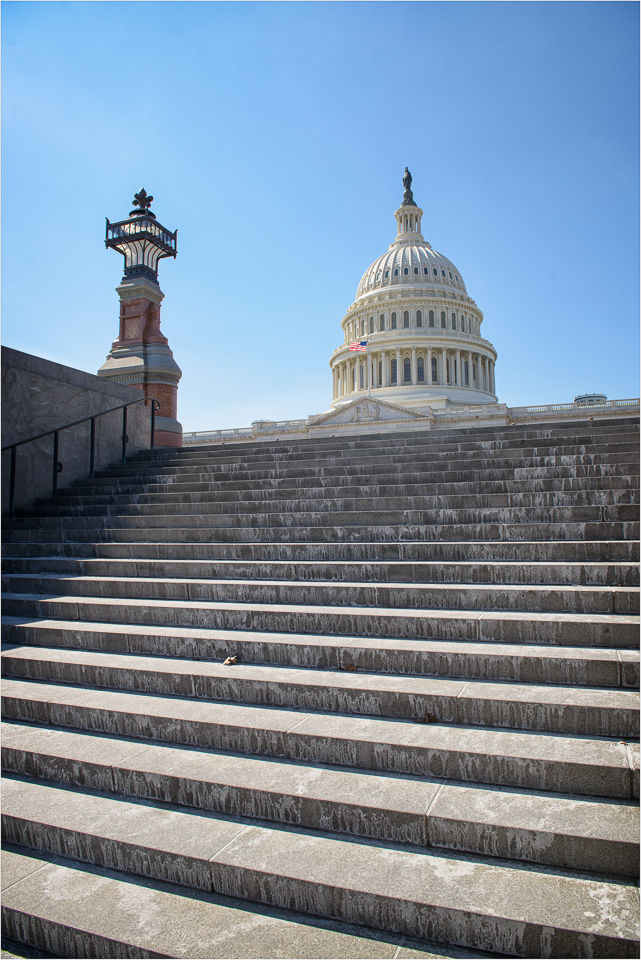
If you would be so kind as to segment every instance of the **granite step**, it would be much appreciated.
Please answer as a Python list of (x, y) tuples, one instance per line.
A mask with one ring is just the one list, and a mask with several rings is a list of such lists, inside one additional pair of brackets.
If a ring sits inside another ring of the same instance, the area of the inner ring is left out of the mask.
[(639, 848), (637, 813), (634, 804), (503, 788), (497, 789), (434, 779), (358, 772), (335, 767), (276, 761), (121, 739), (108, 738), (72, 731), (8, 723), (3, 725), (2, 767), (5, 773), (109, 794), (183, 806), (234, 817), (242, 817), (399, 843), (548, 865), (614, 876), (637, 876)]
[[(320, 835), (299, 828), (277, 829), (237, 819), (97, 795), (17, 779), (6, 782), (3, 815), (5, 841), (95, 865), (203, 890), (348, 922), (360, 923), (392, 933), (529, 956), (594, 954), (637, 957), (636, 894), (632, 884), (531, 866), (526, 868), (473, 857), (456, 856), (346, 838), (330, 834)], [(611, 902), (618, 902), (617, 918), (612, 917)]]
[[(300, 957), (312, 957), (321, 960), (423, 958), (429, 960), (494, 957), (498, 954), (436, 944), (297, 913), (138, 877), (133, 884), (130, 875), (32, 851), (26, 848), (7, 845), (2, 850), (3, 898), (3, 929), (18, 957), (166, 957), (192, 960), (229, 960), (230, 956), (244, 960), (266, 956), (295, 960)], [(30, 944), (39, 952), (32, 952), (23, 944)], [(2, 956), (13, 956), (5, 947)]]
[(207, 524), (215, 528), (343, 527), (376, 528), (388, 526), (423, 527), (429, 528), (529, 524), (543, 525), (549, 532), (555, 524), (639, 523), (639, 507), (631, 504), (557, 507), (547, 509), (535, 507), (478, 508), (431, 510), (424, 505), (414, 509), (392, 508), (382, 511), (364, 508), (338, 509), (332, 503), (320, 502), (317, 510), (310, 510), (307, 504), (294, 503), (296, 510), (285, 512), (271, 509), (270, 504), (244, 514), (229, 510), (211, 515), (190, 505), (181, 510), (173, 507), (159, 513), (150, 513), (143, 508), (101, 509), (80, 517), (67, 515), (18, 518), (7, 523), (9, 530), (57, 530), (71, 526), (75, 529), (110, 528), (144, 527), (144, 529), (165, 528), (189, 529)]
[(112, 559), (100, 559), (89, 556), (75, 558), (43, 555), (36, 558), (5, 556), (2, 569), (11, 574), (56, 574), (75, 577), (164, 578), (190, 579), (205, 578), (260, 581), (341, 582), (445, 584), (546, 585), (581, 585), (587, 587), (634, 587), (639, 585), (639, 565), (634, 563), (564, 562), (455, 561), (369, 560), (360, 562), (341, 560), (324, 561), (246, 560), (147, 559), (143, 557)]
[(639, 616), (629, 615), (588, 614), (482, 610), (413, 610), (382, 607), (243, 603), (226, 601), (148, 599), (7, 593), (4, 602), (4, 613), (9, 616), (67, 620), (73, 619), (125, 624), (136, 624), (310, 634), (329, 634), (340, 636), (401, 638), (573, 646), (590, 646), (635, 649), (638, 645)]
[(487, 728), (466, 725), (354, 716), (210, 701), (19, 680), (3, 680), (3, 719), (14, 722), (29, 722), (115, 736), (141, 738), (190, 747), (390, 773), (580, 795), (628, 800), (638, 798), (638, 746), (631, 742), (580, 735)]
[(609, 737), (634, 738), (639, 736), (638, 696), (634, 691), (545, 684), (515, 684), (464, 679), (417, 677), (264, 665), (237, 664), (232, 668), (220, 663), (190, 661), (166, 657), (41, 648), (10, 645), (2, 648), (3, 677), (173, 696), (320, 712), (348, 713), (353, 716), (375, 716), (463, 725)]
[[(639, 492), (630, 490), (606, 493), (587, 492), (523, 494), (511, 493), (486, 495), (474, 493), (448, 496), (409, 496), (400, 490), (394, 496), (376, 497), (360, 496), (356, 497), (340, 496), (330, 499), (316, 492), (313, 498), (293, 495), (284, 499), (280, 495), (255, 499), (219, 500), (214, 495), (188, 496), (162, 495), (149, 503), (137, 498), (92, 498), (92, 502), (78, 500), (74, 503), (50, 501), (19, 513), (20, 517), (92, 517), (133, 515), (143, 518), (161, 515), (183, 516), (192, 514), (196, 510), (200, 516), (280, 513), (286, 515), (325, 512), (365, 511), (368, 517), (372, 511), (386, 515), (393, 511), (427, 511), (438, 517), (448, 517), (457, 512), (473, 511), (475, 519), (480, 510), (487, 511), (492, 519), (492, 511), (510, 509), (543, 512), (554, 515), (557, 509), (572, 508), (574, 512), (588, 508), (590, 513), (579, 518), (639, 519)], [(631, 508), (620, 516), (600, 515), (594, 508)]]
[(586, 541), (638, 541), (641, 530), (639, 522), (595, 522), (439, 524), (381, 523), (377, 525), (353, 522), (347, 525), (327, 525), (327, 514), (318, 516), (318, 524), (311, 526), (296, 525), (278, 526), (215, 526), (197, 525), (137, 526), (134, 518), (122, 518), (117, 526), (112, 519), (76, 520), (54, 526), (18, 520), (4, 526), (3, 539), (10, 544), (17, 541), (49, 542), (53, 537), (61, 541), (84, 542), (108, 541), (120, 543), (169, 542), (250, 544), (271, 541), (277, 544), (301, 544), (316, 543), (322, 536), (327, 544), (415, 541), (548, 541), (553, 540)]
[(380, 639), (285, 633), (266, 633), (204, 628), (164, 627), (7, 617), (2, 618), (2, 642), (26, 645), (182, 658), (198, 661), (222, 661), (233, 654), (244, 664), (273, 664), (292, 667), (438, 677), (604, 687), (639, 688), (639, 650), (580, 646), (572, 647), (448, 640)]
[[(255, 486), (248, 481), (233, 484), (222, 482), (197, 483), (187, 482), (134, 484), (93, 485), (89, 480), (82, 486), (60, 488), (56, 499), (44, 498), (37, 504), (75, 505), (79, 503), (130, 502), (156, 502), (164, 497), (197, 501), (214, 499), (222, 502), (246, 500), (269, 500), (275, 496), (304, 498), (350, 496), (371, 497), (395, 495), (400, 488), (394, 475), (386, 475), (373, 484), (354, 484), (330, 482), (327, 478), (308, 478), (297, 481), (285, 481)], [(515, 481), (506, 480), (478, 481), (473, 488), (474, 492), (486, 495), (543, 493), (549, 495), (557, 492), (566, 496), (576, 493), (582, 496), (592, 493), (596, 496), (636, 496), (640, 490), (637, 478), (621, 477), (544, 480), (540, 479)], [(426, 479), (420, 482), (403, 483), (402, 488), (410, 496), (447, 496), (461, 493), (461, 483), (438, 483)]]
[(50, 558), (62, 557), (178, 561), (236, 561), (332, 563), (408, 562), (437, 564), (462, 563), (492, 564), (501, 562), (520, 564), (610, 563), (638, 564), (640, 551), (638, 541), (576, 540), (557, 540), (547, 541), (512, 540), (508, 541), (435, 541), (319, 542), (211, 542), (141, 541), (137, 542), (99, 541), (42, 541), (16, 540), (4, 544), (4, 557), (38, 557), (44, 563)]
[(284, 604), (320, 606), (324, 605), (372, 607), (407, 610), (439, 610), (549, 612), (584, 614), (637, 614), (639, 610), (639, 591), (636, 587), (570, 585), (492, 584), (369, 582), (365, 576), (361, 582), (312, 581), (193, 578), (98, 576), (57, 576), (44, 573), (3, 574), (2, 587), (7, 594), (41, 593), (59, 596), (153, 599), (167, 599), (258, 604)]

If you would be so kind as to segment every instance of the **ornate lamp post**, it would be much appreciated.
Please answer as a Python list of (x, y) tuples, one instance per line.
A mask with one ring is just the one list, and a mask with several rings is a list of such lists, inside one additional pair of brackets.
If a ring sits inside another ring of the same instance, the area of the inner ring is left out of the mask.
[(149, 208), (153, 198), (143, 189), (133, 197), (134, 208), (127, 219), (112, 224), (107, 218), (105, 245), (124, 255), (124, 274), (120, 285), (116, 288), (120, 299), (120, 327), (119, 334), (98, 374), (142, 390), (145, 396), (155, 396), (161, 404), (156, 423), (156, 446), (182, 446), (182, 428), (177, 419), (177, 389), (182, 373), (175, 361), (167, 339), (160, 333), (160, 305), (164, 297), (158, 283), (158, 264), (161, 259), (176, 256), (177, 231), (173, 233), (161, 225)]

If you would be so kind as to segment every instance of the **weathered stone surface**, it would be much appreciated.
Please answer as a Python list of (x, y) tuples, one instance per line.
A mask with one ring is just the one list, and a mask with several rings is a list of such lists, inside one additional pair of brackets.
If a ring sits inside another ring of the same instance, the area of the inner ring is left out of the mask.
[[(5, 527), (5, 768), (13, 777), (4, 811), (6, 833), (35, 867), (10, 866), (5, 915), (10, 935), (46, 952), (72, 956), (472, 957), (484, 952), (526, 956), (637, 956), (635, 892), (627, 880), (637, 870), (638, 714), (638, 425), (627, 417), (612, 421), (386, 435), (243, 443), (146, 454), (66, 491)], [(45, 863), (28, 846), (80, 860)], [(87, 891), (87, 910), (73, 912), (81, 892)]]

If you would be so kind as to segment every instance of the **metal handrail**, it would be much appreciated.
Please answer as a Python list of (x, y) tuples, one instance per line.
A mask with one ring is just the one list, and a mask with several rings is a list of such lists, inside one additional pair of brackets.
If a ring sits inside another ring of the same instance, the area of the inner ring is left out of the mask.
[(151, 401), (151, 425), (150, 450), (154, 450), (155, 440), (155, 423), (156, 411), (160, 409), (160, 401), (152, 397), (142, 397), (140, 398), (48, 431), (2, 447), (1, 452), (11, 450), (9, 504), (9, 514), (12, 519), (15, 515), (16, 450), (20, 446), (53, 435), (54, 439), (53, 454), (52, 497), (56, 497), (58, 484), (57, 479), (62, 466), (58, 461), (59, 433), (64, 430), (90, 421), (89, 479), (93, 479), (95, 470), (95, 422), (97, 418), (122, 409), (123, 413), (122, 436), (122, 462), (126, 464), (126, 454), (128, 438), (127, 433), (127, 410), (129, 406), (143, 402)]

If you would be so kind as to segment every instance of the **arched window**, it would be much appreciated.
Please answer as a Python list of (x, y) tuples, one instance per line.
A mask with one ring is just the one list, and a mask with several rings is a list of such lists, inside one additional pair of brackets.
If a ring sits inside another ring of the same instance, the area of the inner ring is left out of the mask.
[(461, 329), (464, 333), (465, 331), (465, 317), (462, 313), (461, 318)]
[(411, 367), (409, 358), (405, 358), (403, 364), (403, 370), (404, 382), (407, 383), (411, 382)]
[(379, 360), (378, 365), (378, 386), (382, 386), (382, 360)]
[(391, 329), (396, 329), (397, 327), (397, 317), (395, 312), (392, 312), (391, 317)]
[(405, 276), (409, 275), (409, 268), (405, 266), (403, 272)]
[(365, 332), (365, 322), (364, 317), (362, 320), (361, 318), (360, 330), (361, 336), (364, 336)]
[(359, 377), (360, 389), (363, 389), (364, 385), (364, 364), (360, 363), (362, 364), (359, 364)]
[(446, 383), (450, 383), (451, 382), (450, 377), (450, 363), (449, 359), (446, 359)]
[(464, 361), (464, 376), (465, 386), (469, 386), (469, 366), (468, 361)]
[(414, 266), (413, 271), (415, 276), (419, 274), (419, 270), (418, 266)]
[(381, 314), (379, 320), (379, 331), (384, 331), (385, 329), (385, 319), (384, 315)]
[(446, 315), (445, 311), (441, 311), (441, 328), (445, 329), (446, 327)]
[(474, 384), (478, 383), (477, 382), (477, 377), (476, 364), (472, 362), (472, 379)]
[(397, 384), (397, 360), (392, 358), (391, 365), (391, 384), (393, 385)]
[(441, 269), (441, 273), (444, 279), (445, 277), (446, 279), (446, 275), (445, 270)]
[(351, 385), (352, 393), (356, 388), (356, 371), (355, 364), (352, 368), (351, 379), (352, 383)]
[(429, 275), (429, 268), (427, 267), (423, 267), (424, 275)]
[(457, 329), (457, 322), (456, 313), (452, 312), (452, 329), (455, 330)]
[(430, 309), (428, 318), (429, 326), (433, 328), (435, 325), (435, 318), (434, 311)]
[(425, 382), (424, 361), (422, 357), (418, 357), (417, 362), (417, 378), (418, 382)]
[(369, 322), (369, 331), (370, 333), (374, 333), (374, 317), (370, 317)]
[(408, 311), (404, 311), (403, 316), (403, 327), (405, 328), (409, 328), (409, 313)]
[(437, 358), (432, 356), (432, 383), (436, 383), (438, 379), (438, 373)]
[(434, 276), (438, 277), (438, 271), (434, 266), (433, 271)]
[(395, 268), (394, 271), (394, 277), (397, 277), (399, 273), (399, 272), (398, 268)]
[(416, 313), (416, 325), (417, 327), (421, 327), (423, 326), (422, 319), (422, 314), (421, 310), (417, 310)]
[(389, 278), (389, 269), (385, 270), (384, 278), (387, 279)]

